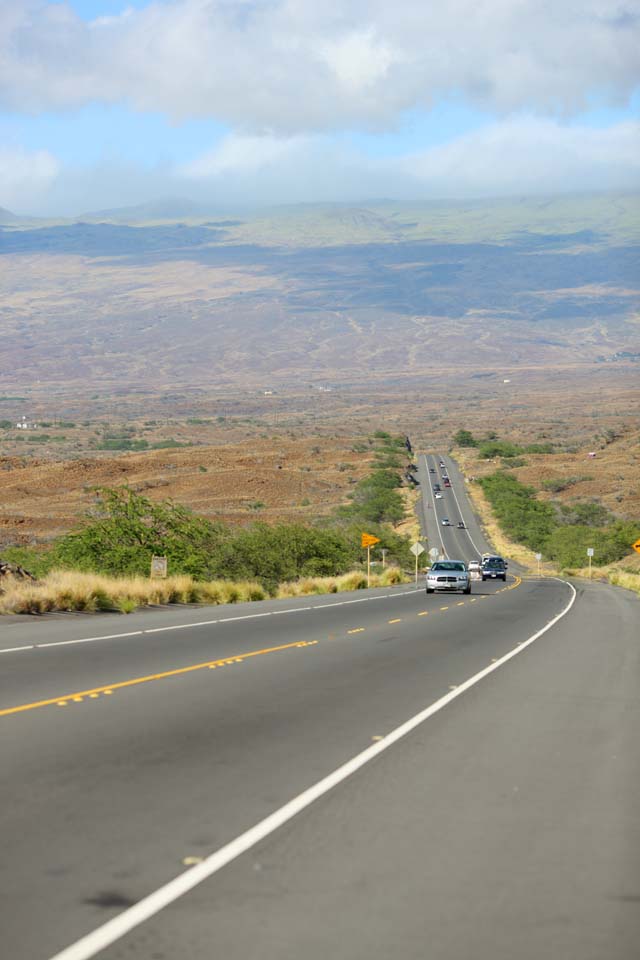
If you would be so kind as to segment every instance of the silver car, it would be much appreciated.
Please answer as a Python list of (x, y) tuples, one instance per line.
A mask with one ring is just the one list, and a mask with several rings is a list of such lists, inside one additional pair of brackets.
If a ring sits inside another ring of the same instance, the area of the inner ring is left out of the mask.
[(434, 562), (427, 573), (426, 584), (426, 593), (429, 594), (440, 590), (449, 592), (460, 591), (468, 595), (471, 591), (471, 585), (470, 576), (465, 563), (458, 560), (442, 560)]

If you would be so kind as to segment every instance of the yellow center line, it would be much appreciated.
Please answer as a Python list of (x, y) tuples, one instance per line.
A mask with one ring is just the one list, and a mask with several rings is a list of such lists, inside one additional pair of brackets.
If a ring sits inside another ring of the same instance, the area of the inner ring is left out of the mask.
[[(0, 717), (57, 704), (61, 705), (67, 701), (78, 702), (85, 697), (94, 697), (102, 693), (107, 695), (116, 690), (209, 668), (235, 663), (239, 663), (248, 658), (269, 654), (295, 648), (301, 646), (301, 641), (291, 643), (249, 652), (232, 658), (224, 658), (188, 666), (106, 685), (87, 690), (54, 697), (0, 710)], [(311, 641), (312, 645), (318, 641)]]
[[(95, 699), (101, 695), (110, 696), (113, 691), (146, 683), (205, 669), (213, 669), (227, 665), (238, 664), (249, 658), (317, 644), (318, 640), (298, 641), (249, 652), (236, 656), (222, 658), (197, 664), (105, 685), (82, 691), (57, 696), (0, 710), (0, 717), (11, 715), (52, 705), (67, 706), (69, 702), (80, 703), (86, 697)], [(506, 589), (514, 589), (524, 581), (515, 575), (515, 581)], [(365, 627), (348, 630), (349, 635), (365, 631)], [(478, 599), (489, 599), (490, 595), (484, 595), (477, 598), (472, 598), (471, 603)], [(417, 616), (426, 616), (430, 611), (420, 611)], [(403, 618), (387, 621), (391, 623), (401, 622)], [(440, 610), (448, 610), (449, 606), (442, 606)], [(334, 639), (336, 635), (330, 635), (328, 639)], [(463, 605), (463, 601), (457, 605)]]

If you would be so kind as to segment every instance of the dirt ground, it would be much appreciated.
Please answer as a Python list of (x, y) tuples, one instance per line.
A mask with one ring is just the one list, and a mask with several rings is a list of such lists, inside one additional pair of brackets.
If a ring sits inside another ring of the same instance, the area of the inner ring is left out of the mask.
[(329, 513), (346, 499), (354, 483), (366, 473), (372, 454), (353, 451), (354, 440), (314, 438), (289, 440), (279, 439), (276, 447), (271, 440), (253, 440), (250, 445), (232, 445), (122, 454), (102, 459), (90, 458), (67, 461), (27, 460), (17, 457), (0, 457), (0, 546), (41, 544), (72, 529), (96, 499), (95, 487), (127, 485), (153, 500), (172, 499), (209, 518), (242, 524), (255, 520), (309, 520)]

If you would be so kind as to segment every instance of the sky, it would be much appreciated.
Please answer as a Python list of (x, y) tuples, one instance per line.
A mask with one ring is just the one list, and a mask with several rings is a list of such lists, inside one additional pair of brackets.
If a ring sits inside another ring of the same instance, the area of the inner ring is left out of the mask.
[(362, 202), (372, 198), (432, 199), (544, 194), (596, 190), (637, 190), (640, 184), (640, 0), (373, 0), (65, 0), (0, 0), (0, 206), (21, 214), (68, 216), (178, 196), (222, 210), (233, 206), (317, 201)]

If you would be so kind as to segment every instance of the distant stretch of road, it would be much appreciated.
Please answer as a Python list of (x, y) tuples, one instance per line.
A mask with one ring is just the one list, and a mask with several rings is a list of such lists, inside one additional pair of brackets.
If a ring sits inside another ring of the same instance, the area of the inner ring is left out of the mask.
[[(474, 514), (464, 486), (464, 480), (455, 462), (449, 456), (430, 454), (418, 458), (418, 476), (422, 491), (420, 506), (422, 530), (427, 533), (429, 546), (439, 549), (442, 556), (466, 561), (479, 559), (484, 552), (491, 552), (492, 548), (487, 542)], [(436, 483), (440, 485), (441, 499), (437, 498), (433, 488)], [(450, 478), (451, 486), (446, 488), (443, 479), (443, 472)], [(447, 517), (452, 526), (443, 526), (441, 521)], [(457, 529), (458, 521), (464, 521), (465, 529)], [(440, 468), (441, 461), (446, 465)]]
[[(472, 595), (426, 595), (423, 585), (234, 606), (141, 611), (128, 616), (57, 615), (39, 618), (7, 618), (0, 622), (0, 882), (2, 955), (13, 960), (74, 960), (96, 956), (110, 960), (327, 960), (461, 960), (633, 960), (640, 940), (640, 751), (638, 598), (610, 586), (509, 576), (507, 583), (475, 582)], [(486, 547), (453, 462), (445, 458), (453, 487), (431, 502), (430, 455), (418, 459), (426, 529), (447, 555), (471, 559)], [(464, 518), (466, 531), (443, 527), (436, 520), (445, 509), (452, 523)]]

